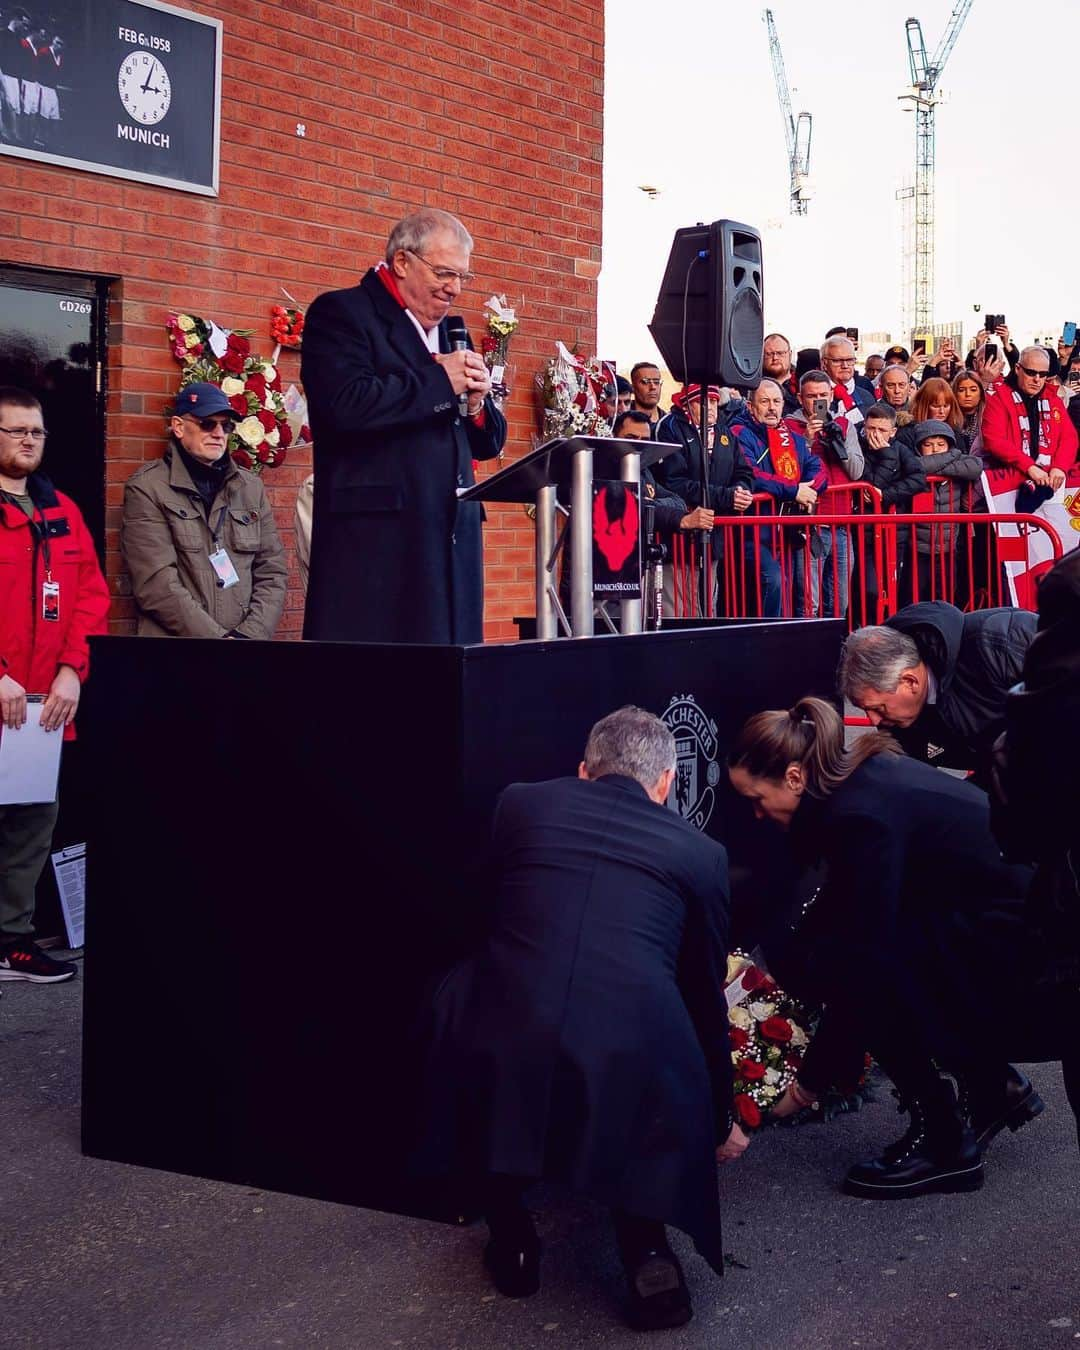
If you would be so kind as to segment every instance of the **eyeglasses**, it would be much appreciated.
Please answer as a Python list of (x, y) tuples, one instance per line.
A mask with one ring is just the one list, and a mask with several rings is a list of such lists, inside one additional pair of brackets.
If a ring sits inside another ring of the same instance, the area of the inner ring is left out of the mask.
[(657, 377), (639, 377), (637, 379), (637, 383), (642, 385), (655, 386), (659, 387), (662, 383), (662, 379)]
[(847, 366), (855, 366), (855, 358), (848, 358), (826, 357), (824, 361), (828, 364)]
[(1018, 368), (1025, 374), (1031, 378), (1038, 378), (1045, 379), (1049, 377), (1049, 371), (1029, 368), (1021, 363)]
[(30, 439), (35, 442), (42, 442), (46, 439), (48, 432), (43, 429), (19, 427), (9, 428), (0, 426), (0, 431), (16, 440)]
[(475, 280), (475, 273), (469, 271), (461, 272), (455, 269), (446, 267), (436, 267), (431, 264), (420, 254), (412, 250), (406, 249), (403, 251), (420, 260), (441, 284), (445, 284), (455, 281), (463, 288), (467, 286)]
[(224, 430), (229, 435), (235, 427), (235, 420), (227, 417), (217, 417), (197, 418), (192, 415), (188, 414), (189, 419), (197, 425), (202, 432), (209, 434), (220, 428)]

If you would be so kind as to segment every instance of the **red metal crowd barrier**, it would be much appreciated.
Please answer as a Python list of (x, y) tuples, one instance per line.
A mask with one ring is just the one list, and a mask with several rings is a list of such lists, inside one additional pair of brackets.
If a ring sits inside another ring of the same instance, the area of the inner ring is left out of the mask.
[[(982, 509), (979, 484), (934, 478), (915, 504), (928, 508), (901, 514), (883, 511), (880, 493), (868, 483), (827, 487), (814, 514), (774, 514), (775, 499), (767, 494), (755, 494), (753, 509), (743, 516), (717, 517), (714, 530), (702, 540), (699, 534), (674, 537), (664, 612), (672, 617), (700, 617), (718, 614), (730, 617), (842, 617), (853, 628), (883, 621), (900, 606), (923, 599), (946, 599), (966, 610), (1012, 604), (1001, 563), (1028, 560), (1028, 541), (1037, 530), (1046, 534), (1055, 560), (1063, 554), (1060, 537), (1048, 522), (1024, 513), (990, 515)], [(1018, 540), (999, 541), (993, 524), (1012, 521), (1020, 527)], [(706, 587), (703, 578), (711, 573), (714, 583)]]

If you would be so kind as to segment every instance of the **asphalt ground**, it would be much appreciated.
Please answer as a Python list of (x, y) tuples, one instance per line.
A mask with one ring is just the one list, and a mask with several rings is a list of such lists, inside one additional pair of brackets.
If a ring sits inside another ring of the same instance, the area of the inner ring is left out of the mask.
[(989, 1154), (987, 1183), (980, 1193), (884, 1203), (847, 1198), (837, 1188), (844, 1171), (903, 1131), (887, 1090), (859, 1112), (825, 1124), (765, 1131), (720, 1178), (729, 1269), (720, 1281), (676, 1234), (695, 1304), (695, 1320), (680, 1330), (644, 1337), (621, 1322), (622, 1280), (606, 1216), (588, 1204), (554, 1192), (540, 1193), (539, 1227), (545, 1244), (544, 1287), (532, 1300), (512, 1301), (496, 1296), (481, 1266), (484, 1226), (463, 1229), (86, 1158), (79, 1151), (79, 1051), (81, 988), (79, 979), (56, 987), (4, 982), (0, 1005), (0, 1346), (14, 1350), (249, 1350), (290, 1347), (530, 1350), (534, 1347), (670, 1345), (685, 1350), (721, 1347), (887, 1347), (891, 1350), (1037, 1350), (1080, 1343), (1080, 1156), (1057, 1065), (1031, 1068), (1049, 1109), (1018, 1134), (1001, 1136)]

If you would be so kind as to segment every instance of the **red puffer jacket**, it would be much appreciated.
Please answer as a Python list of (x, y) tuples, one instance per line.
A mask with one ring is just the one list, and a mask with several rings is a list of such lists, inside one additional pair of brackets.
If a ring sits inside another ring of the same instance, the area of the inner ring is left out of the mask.
[[(61, 664), (70, 665), (84, 682), (89, 670), (88, 637), (105, 632), (110, 599), (88, 529), (74, 501), (55, 490), (47, 478), (36, 473), (27, 480), (27, 490), (35, 506), (34, 526), (20, 507), (9, 500), (0, 500), (0, 675), (10, 675), (31, 694), (47, 694)], [(59, 620), (42, 619), (43, 584), (48, 573), (59, 586)], [(64, 735), (69, 739), (74, 730), (69, 727)]]

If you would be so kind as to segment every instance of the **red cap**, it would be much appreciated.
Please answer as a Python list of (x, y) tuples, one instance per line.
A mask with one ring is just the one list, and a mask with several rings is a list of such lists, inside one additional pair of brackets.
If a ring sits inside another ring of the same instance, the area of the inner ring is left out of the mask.
[[(672, 399), (673, 404), (680, 409), (687, 403), (700, 400), (702, 386), (696, 382), (686, 386), (679, 392), (674, 395)], [(708, 385), (707, 396), (719, 401), (721, 396), (720, 386)]]

